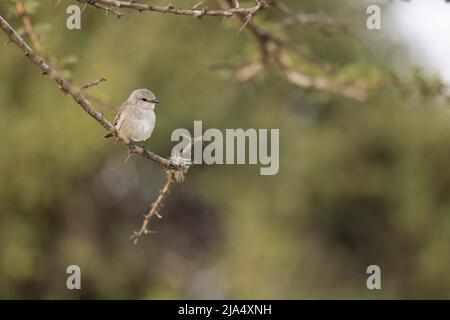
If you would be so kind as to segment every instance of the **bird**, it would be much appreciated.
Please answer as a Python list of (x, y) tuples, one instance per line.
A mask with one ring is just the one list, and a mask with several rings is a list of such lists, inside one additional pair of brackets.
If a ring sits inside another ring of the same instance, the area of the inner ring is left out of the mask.
[[(118, 137), (126, 141), (130, 142), (130, 140), (137, 142), (144, 141), (150, 138), (154, 129), (156, 122), (155, 106), (159, 103), (153, 92), (147, 89), (135, 89), (130, 95), (125, 102), (121, 105), (115, 118), (114, 119), (113, 124), (117, 132)], [(104, 136), (106, 138), (113, 137), (114, 133), (110, 132)]]

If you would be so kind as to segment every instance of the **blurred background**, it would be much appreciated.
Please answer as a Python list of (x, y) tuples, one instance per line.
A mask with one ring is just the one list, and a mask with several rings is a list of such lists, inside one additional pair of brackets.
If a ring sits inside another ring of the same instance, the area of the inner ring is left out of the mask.
[[(210, 67), (220, 62), (239, 63), (259, 56), (257, 43), (231, 19), (187, 17), (126, 10), (121, 20), (89, 6), (82, 13), (81, 30), (66, 29), (66, 7), (76, 1), (30, 1), (26, 7), (50, 55), (64, 67), (64, 74), (78, 85), (104, 76), (109, 80), (88, 90), (104, 103), (92, 103), (112, 121), (118, 107), (134, 88), (150, 88), (159, 98), (157, 127), (145, 147), (163, 156), (169, 156), (173, 144), (169, 136), (175, 128), (193, 129), (193, 120), (202, 120), (205, 128), (280, 128), (280, 168), (277, 176), (259, 176), (259, 165), (196, 165), (189, 170), (185, 183), (174, 185), (160, 212), (164, 219), (153, 219), (151, 229), (158, 232), (145, 237), (136, 245), (128, 238), (137, 227), (165, 181), (165, 174), (156, 164), (135, 156), (125, 163), (126, 148), (103, 138), (105, 130), (29, 63), (14, 44), (0, 45), (0, 125), (3, 129), (0, 144), (0, 298), (77, 299), (309, 299), (450, 298), (450, 174), (447, 169), (450, 157), (450, 122), (447, 100), (434, 89), (443, 85), (436, 77), (449, 78), (448, 73), (436, 74), (447, 61), (442, 46), (433, 47), (431, 43), (447, 43), (447, 35), (432, 28), (433, 17), (422, 25), (430, 32), (418, 37), (419, 20), (430, 10), (450, 10), (443, 0), (420, 10), (410, 8), (434, 1), (381, 2), (383, 29), (370, 31), (366, 27), (368, 1), (283, 0), (295, 12), (329, 15), (351, 28), (352, 34), (310, 26), (294, 25), (279, 31), (279, 37), (290, 40), (333, 70), (336, 77), (380, 82), (385, 76), (394, 80), (371, 91), (365, 101), (354, 101), (339, 94), (299, 89), (270, 67), (247, 81), (239, 81), (227, 71)], [(12, 1), (1, 1), (0, 12), (27, 39)], [(80, 266), (82, 291), (66, 289), (66, 267), (74, 264)], [(366, 268), (373, 263), (381, 267), (382, 290), (368, 290)], [(281, 17), (276, 11), (269, 9), (257, 15), (254, 22), (264, 28)], [(310, 63), (294, 59), (295, 68), (316, 72)], [(175, 7), (191, 8), (197, 1), (173, 1)], [(242, 6), (253, 6), (253, 1), (240, 1)], [(214, 1), (207, 1), (208, 8), (216, 8)], [(424, 42), (432, 33), (436, 40)], [(151, 2), (167, 6), (165, 0)], [(1, 32), (0, 41), (8, 40)]]

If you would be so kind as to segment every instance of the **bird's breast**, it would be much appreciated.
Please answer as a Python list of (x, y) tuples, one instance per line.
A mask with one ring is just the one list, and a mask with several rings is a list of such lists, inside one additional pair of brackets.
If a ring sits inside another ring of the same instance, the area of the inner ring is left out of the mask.
[(127, 129), (129, 138), (135, 141), (143, 141), (148, 139), (151, 135), (155, 126), (156, 117), (153, 111), (148, 113), (147, 112), (137, 115), (128, 121)]

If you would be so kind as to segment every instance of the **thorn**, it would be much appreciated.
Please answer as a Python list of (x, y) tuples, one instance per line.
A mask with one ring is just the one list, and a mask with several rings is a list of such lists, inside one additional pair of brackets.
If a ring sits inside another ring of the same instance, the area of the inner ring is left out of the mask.
[(204, 3), (204, 1), (205, 0), (201, 1), (194, 5), (191, 9), (194, 10)]

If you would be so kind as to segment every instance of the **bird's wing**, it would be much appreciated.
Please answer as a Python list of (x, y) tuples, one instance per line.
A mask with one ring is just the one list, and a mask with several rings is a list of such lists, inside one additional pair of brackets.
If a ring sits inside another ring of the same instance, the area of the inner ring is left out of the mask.
[(127, 106), (127, 102), (124, 102), (119, 109), (117, 114), (115, 118), (114, 119), (113, 123), (117, 130), (122, 126), (124, 119), (122, 116), (123, 112)]

